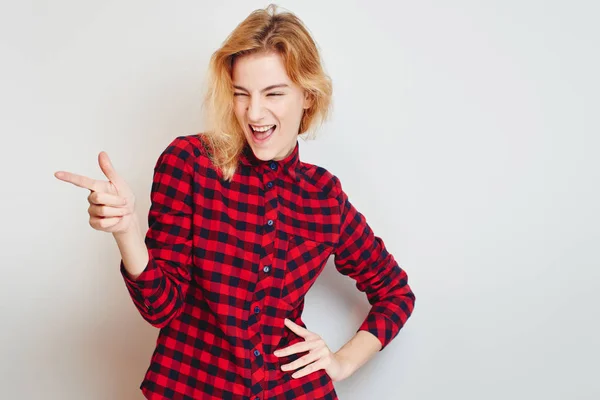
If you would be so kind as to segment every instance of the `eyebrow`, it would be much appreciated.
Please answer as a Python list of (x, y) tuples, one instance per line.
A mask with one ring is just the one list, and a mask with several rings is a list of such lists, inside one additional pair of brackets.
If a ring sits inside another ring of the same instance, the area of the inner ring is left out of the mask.
[[(265, 92), (276, 88), (290, 87), (286, 84), (282, 83), (283, 84), (279, 84), (271, 85), (261, 90), (261, 92)], [(248, 90), (241, 86), (237, 85), (233, 85), (234, 88), (248, 92), (250, 92)]]

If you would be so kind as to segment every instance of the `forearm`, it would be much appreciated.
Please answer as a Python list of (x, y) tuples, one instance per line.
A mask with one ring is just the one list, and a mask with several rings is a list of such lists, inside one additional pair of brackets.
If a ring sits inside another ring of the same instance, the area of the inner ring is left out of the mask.
[(144, 241), (144, 236), (141, 231), (139, 221), (136, 215), (134, 213), (131, 229), (125, 233), (117, 233), (113, 234), (119, 248), (125, 269), (128, 275), (132, 280), (136, 280), (146, 267), (149, 261), (149, 256), (147, 247)]
[[(136, 216), (128, 233), (113, 234), (121, 253), (120, 270), (133, 301), (143, 318), (155, 327), (162, 328), (183, 311), (183, 300), (188, 288), (191, 245), (186, 239), (185, 243), (186, 247), (182, 252), (184, 260), (177, 260), (182, 257), (179, 253), (171, 250), (178, 244), (162, 242), (157, 245), (156, 238), (162, 233), (155, 231), (149, 230), (147, 236), (143, 234)], [(170, 274), (165, 273), (166, 269), (170, 269)]]
[(369, 332), (364, 330), (361, 330), (356, 333), (354, 337), (348, 341), (345, 345), (338, 350), (335, 354), (347, 369), (345, 376), (350, 376), (376, 354), (382, 347), (380, 340), (375, 336)]

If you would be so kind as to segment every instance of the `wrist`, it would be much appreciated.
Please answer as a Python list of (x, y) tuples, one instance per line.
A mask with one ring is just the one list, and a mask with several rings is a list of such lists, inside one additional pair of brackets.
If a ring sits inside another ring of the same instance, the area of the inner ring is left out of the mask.
[(138, 237), (141, 233), (139, 221), (137, 216), (134, 212), (131, 217), (132, 219), (128, 228), (126, 231), (117, 232), (113, 232), (113, 237), (118, 240), (121, 240), (125, 238), (129, 238), (134, 236)]
[(358, 367), (349, 357), (339, 350), (338, 352), (334, 353), (334, 355), (338, 361), (342, 371), (343, 371), (342, 376), (343, 374), (344, 379), (350, 376), (356, 371)]

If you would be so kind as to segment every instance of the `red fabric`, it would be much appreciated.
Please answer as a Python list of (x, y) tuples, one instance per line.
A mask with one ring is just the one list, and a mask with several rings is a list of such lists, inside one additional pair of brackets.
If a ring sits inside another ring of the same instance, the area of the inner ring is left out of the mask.
[[(291, 378), (292, 371), (283, 371), (279, 368), (303, 355), (299, 353), (278, 359), (272, 352), (303, 340), (283, 325), (286, 317), (306, 328), (301, 318), (305, 294), (315, 281), (331, 254), (339, 272), (356, 280), (357, 288), (366, 293), (372, 308), (360, 327), (376, 336), (385, 348), (396, 335), (412, 313), (415, 297), (408, 284), (406, 274), (386, 249), (382, 240), (374, 235), (364, 217), (352, 206), (337, 177), (323, 168), (300, 161), (298, 142), (291, 155), (280, 161), (261, 161), (246, 147), (232, 182), (224, 182), (208, 158), (209, 149), (201, 134), (176, 137), (158, 158), (154, 171), (146, 242), (149, 252), (149, 263), (136, 281), (129, 278), (121, 259), (120, 270), (133, 302), (143, 318), (160, 330), (151, 363), (140, 387), (147, 399), (338, 399), (333, 384), (324, 369), (297, 379)], [(319, 327), (306, 327), (317, 333)]]

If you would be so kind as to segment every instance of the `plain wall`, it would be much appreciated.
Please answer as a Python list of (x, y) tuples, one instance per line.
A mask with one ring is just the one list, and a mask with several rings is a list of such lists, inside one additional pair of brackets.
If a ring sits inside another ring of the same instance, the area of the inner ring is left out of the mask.
[[(334, 113), (315, 141), (300, 141), (300, 159), (325, 167), (340, 178), (349, 197), (406, 272), (417, 299), (414, 313), (391, 345), (336, 388), (341, 399), (487, 400), (522, 399), (600, 399), (599, 367), (600, 191), (599, 133), (600, 7), (594, 1), (369, 1), (279, 1), (308, 25), (320, 47), (326, 69), (334, 83)], [(0, 399), (143, 399), (138, 387), (149, 364), (158, 331), (142, 320), (130, 299), (118, 270), (120, 255), (112, 235), (90, 228), (86, 190), (58, 180), (52, 174), (61, 169), (105, 180), (96, 158), (103, 149), (136, 193), (140, 218), (146, 226), (152, 169), (160, 153), (175, 136), (195, 134), (203, 128), (200, 110), (206, 67), (211, 53), (251, 11), (269, 4), (261, 1), (60, 1), (4, 2), (0, 5), (1, 95), (2, 253), (0, 286)], [(356, 290), (352, 280), (337, 273), (331, 261), (307, 296), (305, 322), (335, 350), (350, 339), (369, 309), (365, 296)]]

